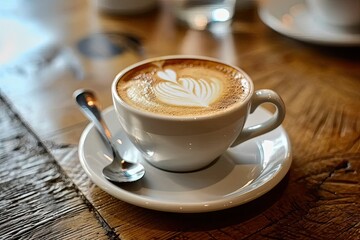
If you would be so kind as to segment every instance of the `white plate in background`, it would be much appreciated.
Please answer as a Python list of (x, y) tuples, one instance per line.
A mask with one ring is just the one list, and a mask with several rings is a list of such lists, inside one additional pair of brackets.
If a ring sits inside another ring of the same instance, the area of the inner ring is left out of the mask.
[(312, 17), (304, 1), (305, 0), (266, 0), (261, 2), (260, 2), (258, 11), (261, 19), (265, 24), (274, 30), (282, 34), (295, 39), (307, 42), (324, 45), (343, 46), (360, 46), (360, 32), (356, 33), (346, 31), (342, 31), (320, 23)]

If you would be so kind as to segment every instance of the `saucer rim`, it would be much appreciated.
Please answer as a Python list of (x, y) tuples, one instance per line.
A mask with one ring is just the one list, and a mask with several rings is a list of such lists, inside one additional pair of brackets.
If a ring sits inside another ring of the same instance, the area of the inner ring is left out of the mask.
[[(344, 38), (339, 38), (331, 39), (320, 36), (313, 35), (311, 32), (307, 32), (300, 28), (292, 28), (288, 29), (282, 25), (280, 20), (268, 6), (270, 4), (279, 4), (278, 0), (274, 1), (268, 1), (263, 4), (260, 4), (258, 10), (258, 14), (260, 18), (263, 22), (265, 24), (273, 30), (281, 34), (291, 38), (305, 42), (322, 45), (331, 46), (349, 46), (347, 47), (356, 46), (360, 45), (360, 34), (352, 34), (351, 32), (347, 33), (341, 32), (337, 32), (335, 33)], [(304, 3), (304, 0), (293, 0), (285, 3), (289, 6), (287, 9), (296, 4)], [(347, 35), (352, 37), (359, 36), (358, 38), (346, 38)], [(305, 7), (304, 11), (308, 12), (309, 10)]]
[[(88, 166), (84, 151), (85, 141), (89, 134), (90, 130), (94, 128), (93, 123), (89, 123), (82, 133), (80, 138), (78, 150), (79, 159), (82, 167), (90, 179), (100, 188), (115, 198), (136, 206), (158, 211), (180, 213), (197, 213), (217, 211), (226, 209), (241, 205), (260, 197), (275, 187), (286, 175), (290, 168), (292, 161), (292, 153), (290, 140), (285, 130), (281, 125), (277, 128), (286, 139), (287, 149), (286, 156), (282, 159), (278, 170), (274, 173), (272, 173), (269, 179), (259, 186), (247, 192), (238, 194), (232, 194), (233, 196), (208, 201), (183, 203), (166, 201), (163, 202), (151, 196), (145, 197), (119, 187), (108, 181), (101, 175), (97, 174)], [(103, 111), (103, 115), (111, 114), (114, 110), (113, 106), (110, 106)], [(257, 108), (269, 114), (268, 111), (260, 107)], [(250, 184), (250, 185), (256, 183), (256, 180)], [(258, 178), (262, 175), (260, 174)]]

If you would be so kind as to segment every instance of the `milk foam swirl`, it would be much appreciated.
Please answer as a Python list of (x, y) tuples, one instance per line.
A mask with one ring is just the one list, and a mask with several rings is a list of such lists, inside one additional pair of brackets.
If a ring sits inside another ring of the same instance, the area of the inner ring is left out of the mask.
[(207, 107), (218, 98), (221, 92), (221, 81), (215, 78), (206, 79), (195, 79), (191, 77), (184, 77), (177, 79), (177, 73), (171, 69), (165, 69), (167, 70), (157, 72), (157, 76), (166, 81), (158, 83), (154, 88), (154, 92), (158, 99), (163, 102), (167, 104), (179, 106)]
[(226, 110), (234, 105), (243, 101), (249, 94), (250, 88), (248, 79), (240, 72), (236, 69), (230, 66), (216, 62), (199, 59), (189, 59), (169, 59), (149, 62), (135, 67), (122, 75), (117, 84), (117, 90), (121, 99), (131, 106), (139, 110), (167, 116), (199, 116), (210, 115)]

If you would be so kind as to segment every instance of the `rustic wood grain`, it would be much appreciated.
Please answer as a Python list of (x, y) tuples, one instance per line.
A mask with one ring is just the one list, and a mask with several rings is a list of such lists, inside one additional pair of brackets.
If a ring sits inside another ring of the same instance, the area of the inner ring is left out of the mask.
[[(2, 102), (0, 106), (1, 132), (1, 163), (0, 178), (1, 194), (0, 235), (28, 238), (50, 238), (55, 231), (57, 237), (67, 239), (96, 239), (105, 237), (125, 239), (360, 239), (360, 48), (325, 47), (307, 44), (274, 33), (260, 21), (255, 9), (238, 12), (230, 33), (220, 36), (215, 36), (207, 32), (193, 31), (177, 25), (172, 14), (168, 11), (170, 1), (161, 1), (161, 7), (150, 13), (132, 17), (100, 15), (89, 1), (83, 1), (42, 25), (58, 33), (61, 44), (50, 59), (41, 51), (36, 51), (12, 67), (0, 68), (0, 93), (5, 96), (12, 109), (20, 115), (21, 122)], [(293, 163), (287, 176), (269, 193), (245, 205), (222, 211), (198, 214), (178, 214), (153, 211), (130, 205), (109, 195), (92, 183), (79, 164), (77, 146), (81, 133), (88, 123), (76, 107), (71, 95), (78, 87), (95, 89), (105, 108), (111, 105), (110, 86), (114, 75), (125, 66), (144, 58), (169, 54), (196, 54), (215, 57), (243, 68), (252, 77), (256, 89), (271, 88), (281, 95), (287, 107), (287, 113), (283, 125), (289, 136), (292, 144)], [(101, 32), (115, 32), (136, 37), (141, 44), (142, 52), (127, 49), (121, 54), (107, 58), (95, 59), (81, 53), (77, 47), (80, 40)], [(69, 61), (71, 67), (59, 64)], [(20, 224), (17, 218), (24, 219), (25, 224)], [(28, 42), (24, 37), (23, 44)]]
[(2, 98), (0, 98), (0, 187), (0, 239), (107, 239), (106, 232), (106, 223), (101, 224), (97, 218), (93, 208), (85, 199), (54, 159), (47, 151), (43, 145), (5, 104)]

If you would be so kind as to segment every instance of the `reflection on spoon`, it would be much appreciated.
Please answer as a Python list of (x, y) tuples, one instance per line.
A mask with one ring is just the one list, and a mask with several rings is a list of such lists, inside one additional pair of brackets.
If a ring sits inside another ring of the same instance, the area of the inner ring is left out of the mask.
[(94, 93), (91, 91), (81, 89), (74, 92), (74, 96), (78, 104), (85, 115), (89, 120), (93, 122), (100, 135), (106, 144), (110, 147), (113, 154), (113, 159), (112, 163), (104, 168), (102, 173), (105, 178), (113, 182), (132, 182), (138, 180), (144, 176), (145, 172), (144, 167), (139, 163), (135, 163), (124, 160), (119, 153), (116, 148), (113, 144), (111, 140), (112, 139), (111, 134), (106, 124), (103, 120), (101, 114), (99, 104), (96, 98)]

